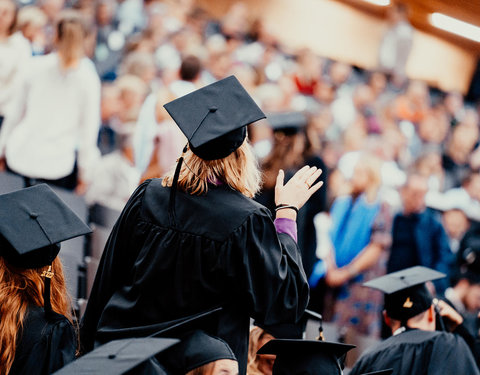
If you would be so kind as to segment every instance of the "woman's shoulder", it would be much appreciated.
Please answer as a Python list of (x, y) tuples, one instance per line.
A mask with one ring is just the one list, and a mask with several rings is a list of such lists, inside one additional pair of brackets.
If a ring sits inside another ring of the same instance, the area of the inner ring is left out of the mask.
[(35, 336), (37, 333), (39, 336), (51, 334), (52, 330), (60, 328), (60, 329), (73, 330), (73, 327), (69, 320), (64, 316), (60, 314), (53, 312), (45, 313), (43, 307), (34, 306), (36, 307), (31, 307), (27, 310), (27, 314), (25, 318), (24, 325), (24, 336)]

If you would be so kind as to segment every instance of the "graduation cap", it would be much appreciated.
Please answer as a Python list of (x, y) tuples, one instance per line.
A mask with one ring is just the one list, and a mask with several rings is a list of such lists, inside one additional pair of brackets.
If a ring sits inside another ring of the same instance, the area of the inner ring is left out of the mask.
[(385, 309), (389, 317), (393, 319), (399, 320), (405, 324), (407, 320), (425, 311), (432, 305), (433, 299), (425, 284), (426, 282), (436, 280), (447, 276), (442, 273), (423, 266), (416, 266), (386, 275), (369, 281), (363, 284), (364, 286), (379, 290), (385, 293)]
[[(265, 117), (265, 115), (244, 88), (234, 76), (230, 76), (179, 98), (164, 105), (164, 107), (179, 127), (186, 137), (193, 153), (205, 160), (215, 160), (225, 158), (241, 146), (246, 137), (246, 126)], [(173, 178), (169, 202), (169, 217), (171, 225), (175, 227), (175, 193), (183, 159), (183, 154), (178, 160)], [(187, 152), (187, 145), (182, 152)]]
[[(101, 346), (91, 352), (71, 363), (54, 373), (56, 375), (66, 375), (96, 374), (111, 375), (147, 373), (163, 374), (167, 374), (157, 363), (148, 361), (152, 357), (178, 343), (179, 339), (151, 338), (131, 338), (129, 339), (115, 340)], [(148, 368), (151, 372), (146, 372)]]
[(302, 112), (278, 112), (268, 114), (267, 118), (268, 122), (271, 126), (274, 132), (280, 132), (286, 135), (293, 135), (298, 133), (308, 124), (308, 120), (306, 115)]
[(192, 150), (196, 155), (205, 160), (214, 160), (226, 157), (241, 146), (246, 136), (246, 126), (265, 117), (265, 115), (240, 83), (234, 75), (226, 78), (204, 87), (164, 105), (165, 108), (187, 138)]
[[(92, 232), (90, 228), (58, 197), (48, 185), (42, 184), (36, 186), (1, 195), (0, 198), (0, 255), (10, 264), (18, 268), (30, 269), (41, 268), (51, 264), (58, 254), (60, 249), (60, 242)], [(44, 307), (46, 312), (51, 312), (50, 295), (50, 282), (53, 275), (50, 268), (41, 275), (45, 277), (44, 300)]]
[(60, 251), (59, 243), (66, 240), (92, 232), (91, 229), (68, 207), (48, 185), (42, 184), (6, 194), (0, 195), (0, 254), (12, 265), (19, 268), (40, 268), (52, 263)]
[(296, 340), (278, 339), (270, 341), (260, 348), (257, 354), (270, 354), (277, 355), (273, 367), (273, 375), (317, 374), (336, 375), (342, 374), (342, 371), (339, 359), (356, 346), (339, 343), (314, 340)]
[(322, 321), (323, 321), (322, 315), (315, 312), (311, 310), (306, 309), (304, 313), (297, 324), (288, 324), (286, 323), (270, 325), (255, 321), (254, 325), (259, 327), (269, 334), (275, 338), (280, 339), (301, 339), (305, 330), (308, 319), (312, 319), (320, 322), (319, 331), (319, 339), (324, 340), (323, 335)]
[(221, 339), (210, 335), (202, 331), (198, 330), (189, 334), (182, 338), (181, 342), (161, 354), (158, 358), (160, 362), (171, 375), (183, 375), (201, 366), (220, 360), (227, 359), (237, 361), (236, 357), (227, 343)]
[(384, 370), (377, 371), (361, 374), (362, 375), (388, 375), (393, 374), (393, 369), (388, 369)]

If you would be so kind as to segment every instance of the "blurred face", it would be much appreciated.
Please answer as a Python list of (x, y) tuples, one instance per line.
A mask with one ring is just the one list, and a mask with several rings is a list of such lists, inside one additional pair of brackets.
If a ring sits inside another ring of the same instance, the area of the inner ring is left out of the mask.
[(352, 189), (353, 193), (361, 193), (366, 191), (369, 181), (367, 168), (359, 163), (355, 168), (354, 171), (351, 181)]
[(407, 214), (420, 213), (424, 210), (425, 206), (425, 196), (428, 190), (428, 184), (427, 179), (421, 176), (412, 176), (405, 187), (403, 188), (401, 193), (404, 207), (404, 213)]
[(445, 212), (442, 216), (442, 220), (444, 225), (445, 230), (450, 238), (460, 240), (468, 229), (470, 224), (465, 214), (460, 210), (450, 210)]
[(475, 284), (469, 286), (463, 302), (469, 312), (477, 313), (480, 309), (480, 286), (479, 284)]
[(209, 375), (238, 375), (238, 365), (237, 361), (226, 359), (222, 359), (224, 360), (220, 360), (216, 361), (214, 366), (212, 370)]
[(0, 36), (5, 36), (9, 35), (11, 26), (14, 22), (15, 14), (15, 5), (12, 1), (8, 0), (0, 0)]

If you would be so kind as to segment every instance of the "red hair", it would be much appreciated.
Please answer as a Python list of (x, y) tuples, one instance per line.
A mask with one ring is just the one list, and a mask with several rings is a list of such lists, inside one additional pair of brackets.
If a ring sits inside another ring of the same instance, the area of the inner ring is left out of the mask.
[[(49, 266), (37, 269), (23, 269), (14, 267), (7, 263), (3, 257), (0, 257), (0, 375), (4, 375), (8, 374), (13, 363), (17, 344), (17, 340), (21, 335), (24, 320), (29, 306), (44, 306), (44, 280), (41, 275), (43, 271), (48, 269)], [(51, 281), (51, 299), (52, 309), (56, 312), (65, 316), (71, 321), (71, 306), (69, 297), (66, 288), (62, 265), (58, 257), (52, 262), (52, 271), (54, 275)]]

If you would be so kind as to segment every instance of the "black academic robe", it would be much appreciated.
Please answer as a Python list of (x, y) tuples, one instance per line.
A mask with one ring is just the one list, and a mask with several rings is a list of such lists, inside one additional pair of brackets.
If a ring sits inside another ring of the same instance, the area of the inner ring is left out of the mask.
[(114, 227), (104, 250), (83, 320), (80, 337), (85, 351), (91, 350), (97, 344), (120, 338), (146, 336), (171, 325), (180, 319), (222, 305), (223, 310), (213, 324), (197, 327), (223, 339), (228, 343), (239, 360), (240, 373), (245, 375), (250, 317), (266, 324), (298, 322), (308, 302), (308, 286), (297, 245), (291, 237), (285, 234), (277, 234), (269, 210), (225, 185), (210, 186), (207, 194), (195, 196), (177, 190), (175, 202), (176, 219), (174, 224), (169, 220), (168, 207), (170, 188), (162, 187), (160, 178), (145, 182), (134, 192)]
[(389, 338), (363, 354), (352, 369), (349, 375), (357, 375), (368, 372), (377, 371), (388, 368), (394, 368), (393, 375), (430, 375), (449, 374), (476, 375), (480, 374), (473, 357), (466, 343), (460, 336), (450, 333), (435, 331), (414, 330), (409, 330)]
[(62, 315), (51, 312), (46, 317), (43, 307), (31, 307), (27, 312), (22, 332), (18, 340), (14, 361), (10, 371), (8, 375), (49, 375), (74, 360), (77, 347), (77, 342), (75, 330), (71, 323)]

